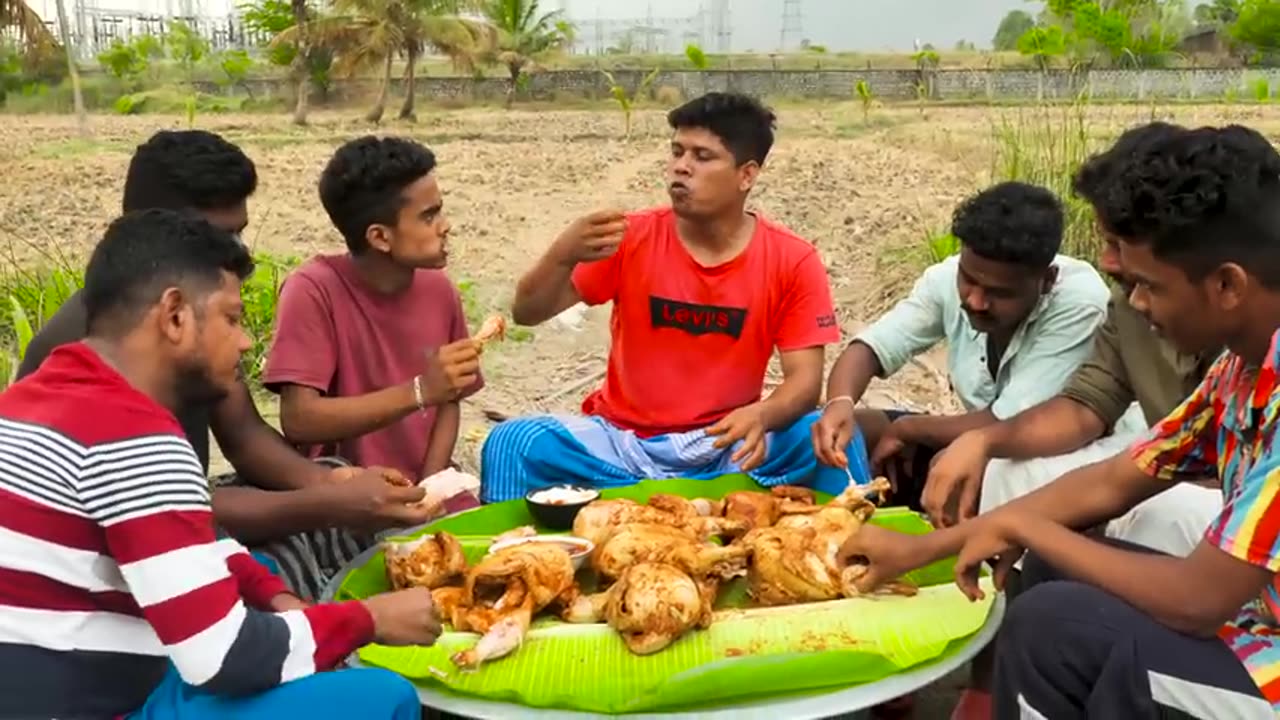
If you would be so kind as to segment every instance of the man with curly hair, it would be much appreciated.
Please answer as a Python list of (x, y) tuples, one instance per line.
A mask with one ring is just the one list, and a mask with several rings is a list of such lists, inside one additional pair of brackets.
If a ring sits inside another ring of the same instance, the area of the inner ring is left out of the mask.
[[(820, 462), (841, 467), (848, 461), (841, 449), (855, 431), (865, 433), (873, 467), (895, 482), (894, 502), (920, 509), (928, 471), (934, 455), (965, 432), (1003, 420), (1053, 396), (1090, 351), (1095, 330), (1106, 315), (1108, 289), (1099, 274), (1088, 263), (1059, 254), (1064, 224), (1062, 204), (1050, 190), (1018, 182), (1003, 182), (974, 195), (955, 211), (950, 233), (959, 241), (959, 253), (927, 269), (904, 300), (854, 338), (835, 364), (828, 378), (826, 406), (813, 429), (813, 444)], [(945, 340), (948, 350), (946, 374), (965, 411), (952, 416), (858, 407), (872, 379), (890, 377), (915, 357)], [(935, 511), (935, 524), (946, 521)], [(976, 504), (976, 497), (964, 499), (967, 505)]]
[[(1065, 475), (1041, 489), (967, 522), (916, 538), (877, 528), (864, 528), (841, 551), (870, 559), (865, 587), (958, 552), (957, 582), (970, 598), (982, 597), (977, 578), (982, 564), (992, 559), (997, 589), (1026, 550), (1022, 590), (1003, 623), (997, 649), (993, 705), (996, 717), (1274, 718), (1280, 710), (1280, 512), (1280, 455), (1276, 443), (1280, 405), (1280, 153), (1258, 132), (1239, 126), (1179, 130), (1129, 153), (1096, 205), (1100, 217), (1119, 239), (1122, 266), (1133, 284), (1129, 302), (1182, 353), (1200, 353), (1226, 347), (1188, 398), (1125, 452)], [(1099, 541), (1076, 532), (1121, 515), (1147, 499), (1208, 475), (1219, 482), (1224, 504), (1195, 549), (1183, 558), (1115, 540)]]
[[(511, 420), (493, 429), (482, 450), (482, 488), (486, 501), (519, 498), (530, 489), (567, 481), (606, 487), (625, 486), (648, 478), (709, 478), (736, 472), (747, 473), (762, 485), (803, 484), (838, 493), (849, 481), (841, 469), (820, 473), (807, 438), (820, 392), (825, 346), (840, 339), (826, 271), (814, 245), (758, 212), (746, 210), (747, 198), (758, 179), (774, 139), (775, 114), (751, 96), (711, 92), (668, 113), (672, 133), (666, 175), (671, 205), (632, 212), (605, 210), (581, 218), (565, 229), (535, 266), (519, 280), (512, 314), (517, 323), (534, 326), (577, 304), (613, 304), (607, 374), (603, 384), (582, 403), (583, 415), (547, 415)], [(766, 370), (776, 351), (784, 381), (762, 400)], [(862, 483), (870, 480), (865, 471), (854, 468)]]
[[(277, 570), (290, 589), (305, 600), (317, 600), (330, 578), (372, 542), (372, 532), (425, 521), (425, 510), (413, 505), (425, 495), (421, 489), (390, 486), (381, 471), (359, 471), (332, 457), (311, 463), (287, 443), (259, 414), (247, 385), (241, 380), (226, 394), (214, 400), (185, 402), (175, 414), (206, 474), (209, 470), (209, 430), (235, 473), (214, 478), (214, 518), (222, 530), (255, 551), (255, 555)], [(218, 228), (238, 237), (248, 225), (248, 200), (257, 187), (256, 167), (242, 150), (219, 135), (201, 130), (162, 130), (137, 147), (129, 163), (123, 193), (123, 210), (164, 209), (194, 213)], [(87, 313), (83, 292), (75, 292), (38, 332), (21, 361), (19, 378), (36, 371), (55, 347), (84, 339), (87, 331)]]
[[(390, 467), (418, 480), (450, 467), (460, 421), (459, 401), (482, 388), (478, 342), (471, 340), (459, 292), (446, 275), (449, 227), (432, 151), (406, 138), (365, 136), (344, 144), (332, 155), (319, 180), (320, 201), (349, 251), (314, 257), (294, 271), (281, 288), (274, 339), (263, 373), (264, 385), (281, 396), (281, 424), (285, 436), (313, 456), (337, 455), (355, 464)], [(445, 509), (456, 510), (475, 501), (464, 491)]]

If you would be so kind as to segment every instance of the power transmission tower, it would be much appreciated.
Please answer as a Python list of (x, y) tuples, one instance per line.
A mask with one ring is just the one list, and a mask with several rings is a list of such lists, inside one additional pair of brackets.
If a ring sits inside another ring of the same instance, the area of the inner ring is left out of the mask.
[(802, 0), (783, 0), (783, 11), (781, 27), (780, 49), (784, 51), (791, 49), (798, 44), (803, 35), (803, 17)]
[(713, 33), (716, 39), (717, 47), (716, 52), (723, 54), (730, 52), (731, 46), (732, 25), (729, 8), (729, 0), (713, 0), (711, 17)]

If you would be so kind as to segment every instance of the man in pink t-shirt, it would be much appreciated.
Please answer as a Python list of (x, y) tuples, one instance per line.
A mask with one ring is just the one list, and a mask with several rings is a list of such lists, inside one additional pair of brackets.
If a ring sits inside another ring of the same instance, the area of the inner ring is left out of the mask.
[(399, 469), (409, 478), (424, 478), (450, 466), (459, 426), (459, 401), (482, 387), (478, 344), (471, 340), (458, 291), (443, 272), (449, 226), (436, 176), (434, 154), (411, 139), (365, 136), (339, 147), (323, 172), (318, 188), (323, 206), (348, 245), (349, 253), (317, 256), (300, 267), (284, 282), (279, 299), (274, 339), (263, 374), (265, 386), (281, 395), (281, 427), (286, 437), (313, 455), (336, 454), (358, 465), (371, 464)]
[[(621, 486), (649, 478), (707, 478), (744, 471), (763, 485), (804, 484), (837, 493), (849, 483), (845, 470), (817, 465), (809, 437), (821, 389), (825, 345), (840, 340), (826, 271), (814, 246), (765, 216), (746, 209), (746, 201), (773, 142), (774, 114), (752, 97), (712, 92), (672, 111), (667, 118), (673, 130), (667, 174), (671, 206), (628, 213), (605, 211), (586, 216), (567, 228), (518, 286), (512, 316), (521, 324), (539, 324), (579, 302), (595, 306), (612, 301), (611, 342), (605, 384), (585, 399), (582, 416), (556, 415), (512, 420), (496, 427), (482, 448), (482, 497), (487, 501), (508, 500), (540, 486), (566, 481), (599, 486)], [(850, 442), (851, 471), (862, 483), (870, 480), (860, 436)], [(765, 400), (762, 396), (767, 366), (777, 351), (785, 379)]]

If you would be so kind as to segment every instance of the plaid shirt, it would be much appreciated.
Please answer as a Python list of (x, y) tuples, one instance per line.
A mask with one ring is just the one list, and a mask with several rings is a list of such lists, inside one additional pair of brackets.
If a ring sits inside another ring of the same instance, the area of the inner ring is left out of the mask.
[[(1184, 402), (1131, 448), (1131, 455), (1142, 470), (1153, 477), (1170, 481), (1194, 480), (1208, 476), (1220, 479), (1224, 498), (1223, 510), (1206, 531), (1205, 540), (1237, 559), (1276, 572), (1280, 569), (1280, 452), (1273, 448), (1280, 411), (1276, 372), (1280, 362), (1280, 332), (1275, 334), (1262, 367), (1251, 367), (1237, 355), (1225, 352), (1210, 368), (1204, 380)], [(1238, 615), (1218, 633), (1236, 654), (1267, 699), (1280, 712), (1280, 612), (1280, 585), (1274, 580), (1259, 597), (1242, 607)]]

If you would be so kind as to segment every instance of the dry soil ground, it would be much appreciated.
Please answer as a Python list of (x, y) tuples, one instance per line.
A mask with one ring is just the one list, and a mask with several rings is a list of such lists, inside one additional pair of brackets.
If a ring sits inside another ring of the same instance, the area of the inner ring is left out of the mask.
[[(425, 114), (417, 124), (386, 124), (376, 128), (352, 119), (354, 112), (317, 114), (309, 128), (295, 128), (279, 116), (207, 115), (197, 118), (197, 126), (220, 132), (244, 147), (258, 165), (262, 182), (252, 204), (247, 242), (271, 252), (304, 256), (342, 248), (317, 201), (315, 179), (334, 148), (349, 138), (372, 132), (411, 135), (436, 150), (453, 231), (450, 237), (451, 277), (472, 287), (467, 292), (473, 317), (508, 307), (515, 281), (571, 218), (606, 205), (636, 208), (664, 202), (663, 167), (667, 131), (661, 111), (640, 111), (631, 137), (623, 140), (621, 115), (608, 111), (463, 110)], [(866, 121), (855, 104), (779, 108), (779, 138), (752, 203), (814, 242), (826, 260), (845, 335), (871, 320), (905, 290), (926, 261), (921, 240), (928, 231), (944, 226), (952, 205), (991, 178), (995, 126), (1062, 122), (1070, 112), (1020, 109), (877, 108)], [(117, 209), (124, 172), (131, 149), (158, 128), (185, 126), (185, 117), (91, 117), (91, 139), (79, 139), (70, 117), (8, 115), (0, 121), (0, 262), (39, 262), (41, 258), (83, 255)], [(487, 424), (482, 409), (514, 414), (543, 409), (573, 410), (602, 372), (607, 344), (607, 307), (578, 312), (497, 348), (486, 358), (487, 390), (467, 403), (459, 460), (472, 467)], [(1089, 108), (1090, 131), (1101, 137), (1157, 113), (1189, 122), (1241, 121), (1263, 126), (1280, 125), (1280, 117), (1268, 108), (1200, 106), (1178, 110), (1135, 106)], [(952, 403), (937, 354), (873, 389), (870, 402), (934, 408)], [(264, 414), (273, 415), (273, 402), (265, 399)]]
[[(473, 323), (487, 311), (508, 308), (515, 280), (570, 219), (601, 206), (641, 207), (665, 201), (662, 177), (667, 129), (660, 111), (642, 111), (630, 139), (622, 139), (622, 116), (609, 111), (478, 110), (425, 113), (417, 124), (385, 124), (377, 129), (352, 119), (357, 111), (315, 115), (311, 127), (299, 130), (278, 116), (199, 116), (197, 126), (220, 132), (244, 147), (258, 163), (262, 184), (253, 202), (248, 242), (273, 252), (303, 256), (342, 248), (319, 206), (314, 184), (333, 148), (345, 140), (369, 132), (411, 135), (436, 150), (453, 230), (450, 241), (452, 278), (468, 284)], [(827, 264), (846, 337), (901, 296), (927, 261), (921, 242), (926, 233), (943, 226), (954, 203), (992, 178), (993, 129), (1003, 123), (1044, 123), (1044, 111), (943, 108), (877, 108), (866, 122), (855, 104), (780, 108), (780, 136), (752, 204), (816, 243)], [(158, 128), (185, 126), (184, 117), (92, 117), (92, 139), (78, 139), (72, 118), (0, 116), (0, 262), (39, 262), (41, 257), (84, 255), (118, 207), (123, 176), (131, 149)], [(514, 414), (546, 409), (573, 410), (604, 369), (608, 308), (596, 308), (535, 330), (523, 341), (505, 343), (486, 356), (487, 390), (467, 403), (459, 459), (473, 468), (487, 426), (483, 410)], [(1125, 125), (1162, 115), (1193, 123), (1245, 122), (1271, 132), (1280, 129), (1280, 115), (1268, 107), (1200, 106), (1175, 109), (1136, 106), (1089, 108), (1089, 132), (1101, 140)], [(869, 402), (927, 409), (952, 405), (940, 356), (935, 352), (890, 381), (874, 385)], [(916, 717), (945, 717), (952, 694), (944, 687), (927, 693)], [(274, 417), (273, 401), (262, 401), (263, 413)]]

